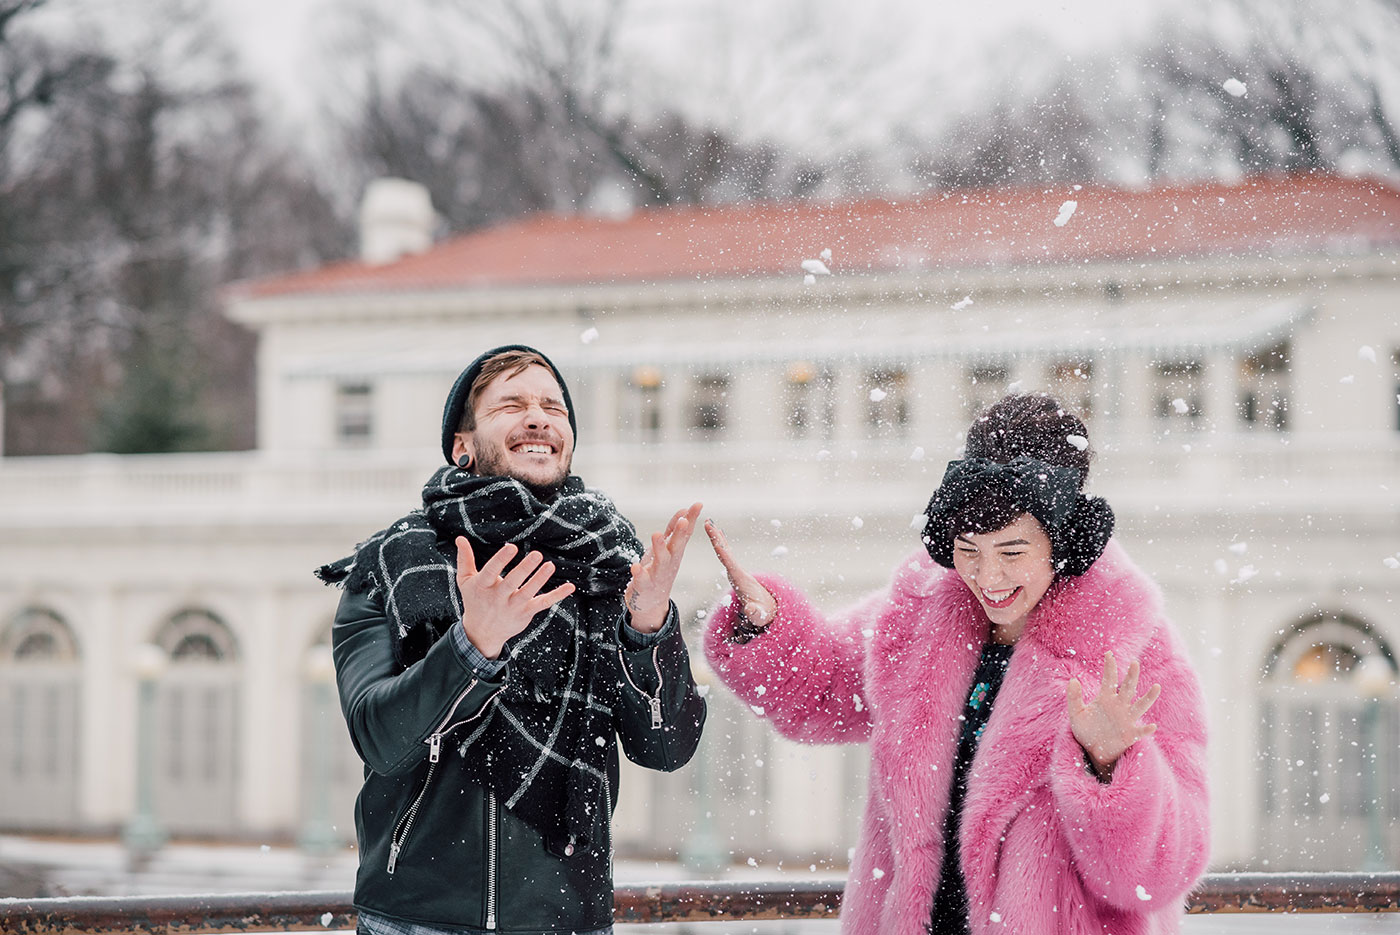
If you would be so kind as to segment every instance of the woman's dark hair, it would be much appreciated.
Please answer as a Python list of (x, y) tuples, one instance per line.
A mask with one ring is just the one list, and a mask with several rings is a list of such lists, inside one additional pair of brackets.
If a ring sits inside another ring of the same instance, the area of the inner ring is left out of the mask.
[(1079, 472), (1081, 491), (1088, 474), (1091, 458), (1087, 429), (1083, 421), (1047, 393), (1006, 396), (975, 419), (968, 432), (965, 449), (965, 458), (981, 458), (1006, 463), (1018, 455), (1024, 454), (1053, 465), (1074, 468)]
[[(1048, 393), (1007, 395), (974, 419), (968, 431), (964, 456), (1008, 463), (1016, 456), (1024, 454), (1053, 465), (1073, 468), (1078, 472), (1081, 491), (1089, 470), (1090, 454), (1086, 425)], [(952, 517), (955, 534), (992, 532), (1004, 528), (1026, 510), (996, 484), (965, 505)]]

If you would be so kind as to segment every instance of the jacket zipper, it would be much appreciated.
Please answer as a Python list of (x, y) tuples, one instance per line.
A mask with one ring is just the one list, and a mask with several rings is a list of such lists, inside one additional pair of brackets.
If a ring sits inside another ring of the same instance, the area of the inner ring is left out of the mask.
[(446, 716), (427, 740), (429, 747), (429, 769), (417, 796), (399, 821), (392, 836), (387, 867), (387, 875), (394, 875), (398, 860), (435, 773), (437, 764), (440, 760), (442, 737), (459, 726), (482, 716), (490, 704), (499, 695), (500, 689), (491, 695), (476, 714), (457, 723), (448, 724), (458, 707), (479, 681), (474, 678), (466, 688), (454, 701)]
[(395, 872), (399, 854), (411, 829), (419, 809), (428, 789), (436, 769), (436, 762), (429, 764), (428, 772), (417, 796), (400, 820), (392, 836), (387, 868), (387, 873), (392, 876)]
[(651, 716), (651, 729), (656, 730), (663, 728), (662, 706), (661, 695), (664, 685), (664, 681), (658, 660), (659, 646), (653, 646), (652, 657), (653, 667), (658, 680), (658, 684), (655, 695), (649, 694), (636, 685), (630, 675), (621, 647), (618, 648), (619, 661), (629, 685), (648, 702)]
[(485, 929), (494, 931), (497, 926), (496, 909), (497, 887), (498, 840), (497, 821), (498, 817), (497, 800), (494, 792), (487, 790), (487, 870), (486, 914)]

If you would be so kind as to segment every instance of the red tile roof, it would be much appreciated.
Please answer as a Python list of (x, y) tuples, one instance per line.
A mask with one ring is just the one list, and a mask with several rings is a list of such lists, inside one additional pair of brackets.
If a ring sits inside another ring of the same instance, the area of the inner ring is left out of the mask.
[[(802, 275), (801, 263), (830, 248), (832, 273), (974, 267), (1195, 256), (1354, 253), (1400, 245), (1400, 189), (1375, 180), (1313, 175), (1257, 177), (1233, 184), (1209, 182), (1151, 188), (1055, 185), (958, 190), (910, 199), (871, 198), (835, 203), (793, 202), (645, 209), (621, 219), (540, 213), (446, 240), (423, 253), (378, 266), (347, 262), (235, 286), (231, 295), (241, 298), (512, 286), (628, 283)], [(1057, 226), (1069, 200), (1078, 203), (1071, 217)]]

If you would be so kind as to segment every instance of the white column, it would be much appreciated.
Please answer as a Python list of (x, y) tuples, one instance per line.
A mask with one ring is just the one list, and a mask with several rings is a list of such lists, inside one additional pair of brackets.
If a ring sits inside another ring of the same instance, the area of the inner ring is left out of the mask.
[(1206, 358), (1204, 395), (1206, 423), (1209, 431), (1222, 442), (1228, 441), (1229, 437), (1238, 431), (1239, 367), (1233, 353), (1227, 350), (1212, 351)]
[(136, 700), (135, 681), (127, 664), (131, 648), (118, 638), (122, 629), (117, 620), (119, 600), (115, 587), (101, 582), (87, 596), (87, 619), (79, 625), (82, 676), (79, 739), (79, 818), (84, 824), (111, 825), (123, 822), (130, 815), (135, 793)]
[(304, 649), (299, 638), (302, 629), (280, 621), (278, 597), (271, 582), (241, 592), (241, 600), (250, 613), (240, 621), (230, 621), (241, 643), (238, 760), (239, 766), (238, 819), (248, 830), (259, 831), (296, 827), (302, 762), (296, 747), (302, 721), (302, 666)]

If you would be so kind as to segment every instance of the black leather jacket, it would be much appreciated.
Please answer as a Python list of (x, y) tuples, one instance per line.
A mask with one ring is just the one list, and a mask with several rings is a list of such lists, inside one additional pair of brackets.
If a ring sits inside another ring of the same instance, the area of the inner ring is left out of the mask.
[[(430, 763), (430, 747), (449, 744), (465, 725), (480, 717), (510, 677), (508, 665), (494, 679), (476, 678), (449, 637), (438, 640), (422, 660), (399, 672), (394, 661), (386, 617), (379, 599), (347, 592), (341, 599), (333, 629), (333, 646), (341, 705), (354, 744), (366, 766), (365, 781), (355, 806), (359, 862), (354, 898), (356, 909), (432, 927), (501, 932), (505, 935), (591, 931), (612, 924), (611, 840), (586, 848), (548, 839), (501, 807), (493, 794), (453, 770), (460, 758), (442, 755)], [(630, 759), (645, 767), (669, 771), (686, 764), (697, 747), (706, 711), (692, 678), (674, 606), (658, 642), (642, 649), (619, 619), (625, 663), (635, 687), (623, 685), (615, 735), (608, 738), (610, 801), (598, 804), (611, 814), (616, 805), (618, 780), (617, 739)], [(654, 730), (652, 697), (660, 700), (662, 726)]]

